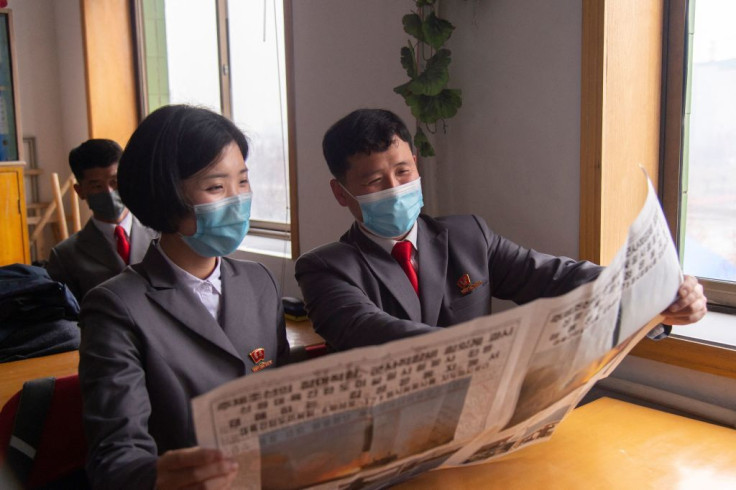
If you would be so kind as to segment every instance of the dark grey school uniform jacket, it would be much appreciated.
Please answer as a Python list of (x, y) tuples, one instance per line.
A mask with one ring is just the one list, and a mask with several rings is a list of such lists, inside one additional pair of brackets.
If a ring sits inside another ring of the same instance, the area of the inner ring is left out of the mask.
[[(333, 347), (339, 350), (382, 343), (447, 327), (491, 313), (491, 297), (506, 299), (522, 304), (541, 297), (551, 297), (566, 293), (578, 286), (597, 277), (602, 268), (592, 263), (544, 254), (523, 247), (491, 231), (483, 219), (472, 215), (452, 216), (434, 219), (422, 214), (418, 221), (417, 252), (419, 297), (415, 292), (402, 269), (392, 256), (365, 235), (356, 223), (339, 241), (318, 248), (303, 255), (296, 263), (296, 277), (304, 297), (308, 313), (316, 331)], [(465, 274), (473, 286), (470, 290), (463, 287)]]
[(218, 323), (194, 294), (176, 281), (172, 268), (152, 243), (142, 262), (126, 269), (120, 274), (89, 292), (83, 302), (81, 316), (82, 335), (79, 372), (84, 402), (84, 423), (89, 448), (87, 469), (93, 488), (145, 489), (154, 487), (157, 457), (166, 451), (196, 445), (190, 407), (190, 399), (243, 375), (254, 375), (254, 362), (248, 354), (259, 348), (265, 349), (265, 361), (273, 360), (273, 367), (286, 361), (289, 348), (285, 327), (280, 291), (271, 273), (262, 264), (221, 258), (221, 311)]

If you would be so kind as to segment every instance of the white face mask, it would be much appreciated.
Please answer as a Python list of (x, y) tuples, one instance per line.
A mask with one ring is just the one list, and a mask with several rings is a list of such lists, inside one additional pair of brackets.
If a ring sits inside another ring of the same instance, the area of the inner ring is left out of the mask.
[(353, 196), (345, 187), (340, 184), (346, 192), (358, 202), (363, 216), (363, 225), (369, 230), (379, 236), (390, 238), (402, 236), (409, 232), (416, 221), (424, 204), (421, 187), (421, 178), (402, 185), (376, 192), (359, 196)]

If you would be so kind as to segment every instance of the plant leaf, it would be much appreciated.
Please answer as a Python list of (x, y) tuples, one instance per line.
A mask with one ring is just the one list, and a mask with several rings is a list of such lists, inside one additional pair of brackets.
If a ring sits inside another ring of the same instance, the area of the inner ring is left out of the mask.
[(411, 81), (410, 81), (403, 84), (393, 88), (393, 91), (398, 94), (405, 98), (413, 94), (409, 88)]
[(425, 19), (421, 26), (423, 36), (422, 40), (431, 46), (435, 49), (439, 49), (450, 37), (455, 28), (449, 21), (440, 18), (435, 15), (433, 10)]
[(419, 15), (414, 13), (410, 14), (407, 14), (402, 18), (402, 22), (404, 27), (404, 31), (408, 34), (414, 37), (420, 41), (425, 43), (424, 36), (422, 25), (422, 21)]
[(445, 89), (437, 95), (433, 96), (411, 94), (404, 97), (410, 108), (412, 113), (419, 121), (430, 124), (435, 122), (440, 119), (447, 119), (453, 117), (462, 105), (462, 97), (460, 89)]
[(401, 63), (407, 72), (408, 76), (413, 79), (417, 76), (417, 68), (415, 54), (414, 50), (410, 42), (409, 47), (401, 47)]
[(450, 51), (446, 49), (442, 49), (437, 52), (428, 60), (424, 71), (410, 82), (409, 89), (414, 93), (420, 95), (429, 95), (431, 96), (439, 94), (447, 84), (449, 80), (449, 74), (448, 67), (451, 61)]
[(424, 157), (430, 157), (435, 156), (435, 152), (433, 148), (426, 135), (421, 128), (422, 127), (417, 127), (416, 133), (414, 137), (414, 143), (417, 150), (420, 155)]

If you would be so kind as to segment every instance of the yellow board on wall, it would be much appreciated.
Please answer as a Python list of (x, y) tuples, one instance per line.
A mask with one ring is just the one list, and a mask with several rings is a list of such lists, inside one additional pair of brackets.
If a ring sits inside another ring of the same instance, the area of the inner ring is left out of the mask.
[(23, 167), (18, 165), (0, 166), (0, 218), (0, 266), (16, 263), (30, 264), (30, 251), (28, 243), (28, 236), (23, 175)]

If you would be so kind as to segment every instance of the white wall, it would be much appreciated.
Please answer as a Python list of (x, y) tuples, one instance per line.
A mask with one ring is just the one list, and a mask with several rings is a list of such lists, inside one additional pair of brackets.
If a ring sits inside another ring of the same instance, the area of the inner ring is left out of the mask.
[(329, 188), (330, 175), (321, 150), (322, 137), (330, 125), (354, 109), (365, 107), (380, 107), (395, 111), (403, 118), (408, 120), (410, 113), (400, 97), (392, 92), (393, 87), (403, 83), (406, 75), (399, 61), (400, 51), (408, 37), (403, 31), (401, 17), (409, 12), (413, 2), (406, 0), (300, 0), (293, 2), (294, 23), (295, 107), (298, 170), (300, 239), (303, 253), (324, 243), (336, 240), (346, 231), (352, 221), (351, 214), (337, 204)]
[[(89, 130), (87, 114), (87, 99), (86, 82), (84, 72), (84, 56), (83, 49), (80, 4), (79, 0), (53, 0), (56, 25), (56, 38), (57, 52), (64, 63), (59, 63), (58, 82), (61, 95), (62, 140), (66, 152), (64, 160), (68, 164), (68, 151), (89, 138)], [(48, 5), (48, 1), (40, 0)]]
[(578, 249), (579, 196), (580, 72), (582, 13), (580, 0), (471, 1), (461, 0), (444, 0), (441, 4), (442, 14), (457, 27), (447, 45), (452, 51), (449, 85), (463, 90), (463, 106), (456, 117), (448, 121), (447, 135), (437, 137), (438, 151), (439, 209), (442, 214), (459, 213), (476, 213), (485, 218), (492, 229), (524, 245), (546, 252), (577, 257)]
[[(68, 153), (70, 149), (87, 139), (86, 93), (83, 66), (83, 58), (79, 2), (75, 0), (24, 0), (9, 3), (13, 13), (19, 86), (22, 132), (24, 136), (35, 136), (38, 165), (45, 173), (39, 178), (40, 196), (41, 201), (51, 201), (50, 176), (51, 172), (58, 172), (62, 180), (71, 174), (68, 164)], [(48, 249), (41, 251), (41, 258), (47, 258)]]

